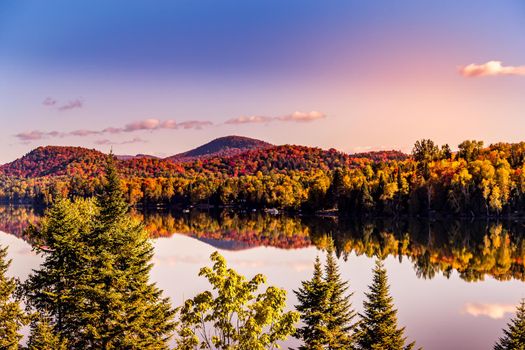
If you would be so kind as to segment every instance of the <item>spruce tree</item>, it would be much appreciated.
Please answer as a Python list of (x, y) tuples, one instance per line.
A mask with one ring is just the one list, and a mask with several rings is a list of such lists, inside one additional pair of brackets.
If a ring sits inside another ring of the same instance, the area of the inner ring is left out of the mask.
[(56, 333), (47, 317), (43, 317), (40, 315), (35, 315), (31, 323), (31, 329), (29, 339), (28, 338), (27, 350), (67, 350), (66, 342), (60, 339), (60, 336)]
[(508, 329), (504, 329), (504, 336), (500, 338), (498, 342), (494, 347), (495, 350), (525, 350), (525, 299), (522, 299), (521, 304), (517, 307), (517, 311), (515, 316), (508, 325)]
[(152, 267), (153, 247), (146, 232), (141, 223), (133, 219), (128, 213), (129, 207), (124, 198), (115, 164), (111, 157), (106, 170), (106, 183), (98, 199), (100, 210), (95, 219), (95, 228), (90, 238), (94, 253), (89, 273), (90, 279), (86, 293), (89, 307), (83, 318), (88, 342), (84, 345), (90, 348), (115, 349), (168, 349), (167, 343), (175, 326), (173, 319), (175, 313), (168, 299), (162, 297), (162, 291), (149, 281), (149, 274)]
[(317, 256), (314, 266), (314, 272), (311, 280), (302, 282), (302, 287), (296, 293), (299, 303), (296, 308), (300, 313), (303, 324), (297, 333), (304, 344), (300, 349), (350, 349), (354, 343), (353, 335), (355, 326), (354, 319), (356, 315), (349, 298), (353, 295), (348, 293), (348, 282), (342, 280), (334, 253), (333, 244), (329, 247), (323, 276), (320, 260)]
[(85, 200), (72, 201), (60, 197), (47, 211), (38, 228), (32, 227), (29, 233), (35, 251), (43, 256), (44, 260), (39, 269), (34, 271), (23, 285), (26, 298), (26, 304), (31, 310), (47, 315), (49, 323), (61, 340), (67, 339), (73, 348), (83, 339), (85, 326), (82, 316), (88, 311), (84, 310), (86, 299), (84, 295), (89, 279), (87, 268), (92, 261), (93, 251), (87, 239), (93, 229), (94, 216), (97, 210), (93, 201)]
[(319, 257), (317, 255), (314, 266), (314, 271), (312, 279), (307, 281), (302, 281), (302, 286), (298, 291), (294, 291), (297, 297), (299, 303), (295, 308), (300, 314), (300, 318), (303, 324), (303, 327), (297, 329), (296, 335), (303, 341), (303, 345), (299, 348), (302, 350), (312, 349), (324, 349), (329, 340), (328, 330), (325, 320), (328, 307), (328, 291), (327, 284), (324, 280), (321, 264)]
[(19, 342), (22, 337), (19, 331), (26, 321), (25, 315), (20, 307), (19, 301), (13, 295), (16, 288), (16, 282), (14, 278), (9, 278), (7, 275), (7, 271), (10, 265), (10, 261), (6, 260), (7, 254), (7, 248), (0, 248), (0, 349), (14, 350), (19, 348)]
[(387, 278), (387, 274), (382, 262), (378, 260), (373, 271), (373, 282), (370, 287), (370, 292), (366, 293), (367, 299), (364, 303), (364, 313), (360, 315), (362, 320), (356, 330), (357, 341), (356, 344), (356, 349), (363, 350), (394, 350), (411, 349), (415, 346), (413, 342), (405, 346), (406, 338), (404, 335), (404, 328), (398, 328), (397, 319), (397, 310), (394, 308), (393, 299), (389, 294), (389, 288)]
[(328, 292), (328, 307), (326, 311), (326, 319), (329, 338), (328, 349), (349, 349), (353, 343), (353, 334), (356, 326), (354, 320), (356, 314), (352, 307), (350, 299), (354, 293), (348, 293), (348, 282), (342, 280), (336, 259), (332, 242), (328, 249), (327, 255), (327, 259), (325, 267), (325, 281)]

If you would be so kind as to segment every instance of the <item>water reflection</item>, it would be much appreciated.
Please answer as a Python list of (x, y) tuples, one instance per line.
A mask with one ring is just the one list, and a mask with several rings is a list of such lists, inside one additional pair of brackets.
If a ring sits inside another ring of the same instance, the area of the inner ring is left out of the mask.
[[(409, 259), (417, 276), (421, 278), (431, 279), (440, 273), (447, 277), (455, 270), (462, 279), (468, 281), (479, 281), (490, 275), (498, 280), (525, 279), (525, 225), (518, 221), (450, 221), (398, 220), (344, 221), (333, 218), (274, 216), (257, 213), (247, 213), (223, 212), (214, 214), (199, 212), (184, 214), (172, 212), (133, 212), (137, 217), (144, 221), (146, 227), (153, 237), (168, 237), (178, 233), (193, 237), (222, 250), (241, 250), (261, 246), (268, 246), (286, 249), (302, 248), (314, 245), (320, 248), (326, 247), (329, 235), (334, 238), (338, 255), (346, 258), (352, 254), (369, 256), (393, 256), (400, 260)], [(43, 211), (30, 207), (0, 207), (0, 230), (21, 237), (28, 225), (37, 223)]]

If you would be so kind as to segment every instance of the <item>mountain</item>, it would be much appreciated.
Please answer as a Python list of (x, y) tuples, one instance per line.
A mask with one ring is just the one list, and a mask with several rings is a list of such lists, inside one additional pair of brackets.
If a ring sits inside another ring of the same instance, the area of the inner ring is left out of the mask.
[[(266, 142), (241, 136), (227, 136), (215, 140), (189, 151), (164, 159), (141, 154), (134, 156), (117, 156), (117, 162), (122, 176), (130, 178), (143, 178), (174, 177), (184, 173), (193, 174), (201, 173), (214, 174), (222, 173), (234, 176), (248, 174), (295, 171), (309, 171), (313, 169), (329, 170), (338, 167), (355, 165), (365, 159), (375, 162), (406, 159), (407, 155), (397, 151), (383, 151), (349, 155), (333, 149), (325, 150), (319, 148), (293, 145), (273, 146)], [(56, 146), (48, 146), (37, 148), (13, 162), (0, 166), (0, 175), (18, 178), (38, 178), (64, 176), (88, 179), (100, 176), (103, 172), (107, 155), (97, 150), (78, 147)]]
[(215, 156), (220, 156), (222, 157), (236, 155), (249, 150), (262, 149), (272, 147), (271, 144), (263, 141), (251, 138), (239, 136), (227, 136), (225, 137), (217, 138), (201, 146), (183, 153), (177, 154), (166, 159), (174, 161), (181, 162), (203, 158), (209, 158)]
[(144, 154), (138, 154), (136, 155), (115, 155), (116, 158), (120, 160), (142, 159), (144, 158), (149, 159), (160, 159), (160, 158), (155, 156)]

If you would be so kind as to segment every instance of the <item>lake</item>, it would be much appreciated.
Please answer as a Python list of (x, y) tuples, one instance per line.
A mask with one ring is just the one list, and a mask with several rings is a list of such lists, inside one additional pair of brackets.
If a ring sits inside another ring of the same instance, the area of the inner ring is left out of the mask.
[[(514, 311), (514, 307), (525, 295), (525, 225), (518, 221), (479, 221), (371, 220), (366, 221), (325, 218), (274, 216), (255, 213), (224, 213), (214, 214), (195, 212), (185, 214), (166, 212), (136, 213), (144, 222), (153, 239), (155, 250), (152, 278), (176, 306), (208, 287), (207, 282), (197, 275), (200, 268), (209, 264), (209, 255), (217, 250), (226, 258), (230, 266), (248, 277), (261, 273), (267, 276), (268, 283), (288, 290), (288, 305), (292, 306), (297, 302), (292, 291), (300, 286), (300, 282), (311, 277), (315, 257), (322, 254), (330, 235), (335, 241), (342, 276), (349, 281), (353, 305), (357, 311), (361, 311), (364, 293), (371, 282), (371, 270), (377, 256), (384, 257), (393, 296), (398, 310), (399, 324), (405, 326), (407, 337), (426, 349), (491, 349)], [(41, 212), (30, 207), (0, 207), (0, 245), (8, 246), (12, 264), (9, 273), (23, 280), (41, 260), (23, 238), (24, 229), (31, 223), (37, 223)], [(284, 345), (293, 346), (297, 343), (292, 340)]]

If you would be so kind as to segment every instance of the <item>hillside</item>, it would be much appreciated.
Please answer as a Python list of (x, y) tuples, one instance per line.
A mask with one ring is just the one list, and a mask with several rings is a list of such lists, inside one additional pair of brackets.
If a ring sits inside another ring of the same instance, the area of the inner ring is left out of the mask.
[(102, 152), (92, 149), (88, 149), (80, 147), (58, 146), (47, 146), (43, 147), (38, 147), (22, 157), (10, 163), (0, 166), (0, 173), (8, 176), (29, 178), (36, 177), (71, 175), (75, 173), (98, 173), (103, 167), (103, 163), (105, 156)]
[(217, 138), (203, 145), (191, 150), (166, 158), (166, 159), (174, 161), (181, 162), (197, 159), (218, 156), (224, 157), (239, 154), (245, 151), (256, 149), (263, 149), (273, 146), (270, 144), (263, 141), (251, 138), (239, 136), (227, 136), (225, 137)]
[[(408, 156), (396, 151), (374, 152), (363, 154), (349, 155), (332, 149), (324, 150), (319, 148), (293, 145), (273, 146), (263, 141), (237, 136), (231, 136), (217, 139), (190, 151), (164, 159), (144, 155), (130, 156), (116, 156), (121, 173), (125, 177), (172, 177), (184, 173), (217, 173), (237, 175), (274, 172), (299, 171), (309, 171), (315, 169), (328, 170), (343, 166), (349, 166), (367, 159), (373, 161), (404, 160)], [(103, 171), (106, 155), (100, 151), (78, 147), (47, 146), (37, 148), (13, 162), (0, 166), (0, 175), (22, 178), (33, 178), (71, 176), (90, 178), (100, 175)]]

